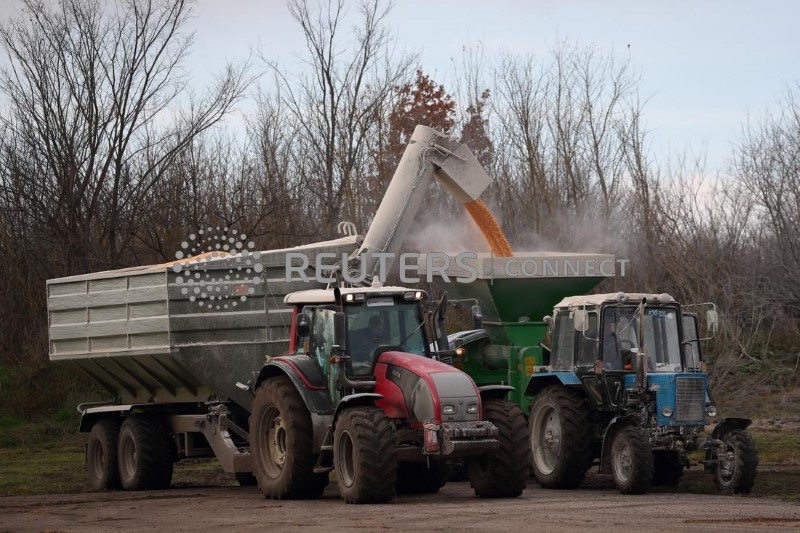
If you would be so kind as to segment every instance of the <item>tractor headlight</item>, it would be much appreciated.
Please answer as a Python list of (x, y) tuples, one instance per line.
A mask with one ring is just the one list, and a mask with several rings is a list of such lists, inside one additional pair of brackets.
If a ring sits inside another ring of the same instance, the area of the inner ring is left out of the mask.
[(717, 414), (717, 410), (715, 406), (711, 405), (708, 405), (706, 409), (706, 414), (710, 417), (715, 417)]
[(450, 415), (455, 414), (456, 411), (454, 406), (452, 405), (447, 404), (442, 406), (442, 414), (446, 415)]
[(477, 414), (478, 412), (478, 405), (476, 404), (471, 404), (467, 406), (466, 411), (467, 413), (472, 414)]
[(671, 417), (673, 413), (672, 407), (666, 406), (662, 408), (661, 412), (664, 417)]

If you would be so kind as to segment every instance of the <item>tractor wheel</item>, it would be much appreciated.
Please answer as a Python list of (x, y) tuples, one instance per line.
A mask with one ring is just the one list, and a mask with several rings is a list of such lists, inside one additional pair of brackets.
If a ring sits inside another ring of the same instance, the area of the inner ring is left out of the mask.
[(542, 487), (556, 489), (573, 489), (579, 486), (592, 462), (592, 425), (584, 398), (564, 387), (556, 386), (547, 388), (537, 395), (531, 410), (530, 425), (531, 460), (535, 476)]
[(401, 494), (432, 494), (438, 492), (441, 487), (445, 485), (450, 474), (450, 470), (444, 462), (440, 461), (431, 460), (429, 465), (425, 462), (421, 462), (399, 463), (397, 471), (397, 492)]
[(328, 475), (313, 473), (318, 457), (313, 451), (313, 429), (310, 415), (296, 387), (286, 375), (264, 381), (256, 391), (249, 423), (249, 439), (253, 472), (260, 490), (266, 497), (274, 499), (313, 499), (321, 496), (328, 482)]
[(96, 422), (92, 427), (88, 440), (86, 450), (86, 466), (89, 483), (92, 489), (96, 491), (121, 488), (119, 477), (119, 471), (117, 459), (117, 448), (120, 426), (119, 421), (115, 419), (103, 419)]
[(751, 491), (756, 477), (758, 461), (755, 443), (747, 432), (740, 430), (733, 430), (723, 435), (722, 440), (728, 445), (728, 451), (733, 454), (731, 458), (720, 458), (719, 462), (715, 469), (714, 476), (715, 484), (720, 491), (746, 494)]
[(677, 486), (683, 474), (684, 464), (679, 452), (667, 450), (655, 450), (653, 453), (653, 469), (652, 486)]
[(119, 433), (117, 452), (120, 480), (123, 488), (127, 490), (145, 490), (170, 488), (175, 458), (175, 444), (172, 438), (171, 431), (165, 419), (159, 416), (130, 416), (122, 423)]
[(337, 420), (334, 435), (334, 463), (340, 495), (348, 503), (384, 503), (394, 499), (396, 492), (397, 471), (396, 446), (392, 426), (388, 418), (382, 410), (373, 406), (362, 406), (345, 409)]
[(493, 399), (483, 402), (483, 419), (493, 423), (499, 430), (499, 448), (493, 452), (476, 458), (469, 459), (467, 465), (470, 482), (477, 496), (489, 498), (520, 496), (526, 485), (530, 451), (524, 414), (518, 405), (510, 400), (500, 399)]
[(653, 454), (646, 431), (636, 426), (629, 425), (622, 428), (613, 436), (611, 452), (611, 462), (613, 478), (617, 489), (623, 494), (644, 494), (650, 486), (653, 475)]
[(239, 485), (243, 487), (252, 486), (256, 486), (258, 483), (258, 481), (254, 474), (249, 472), (235, 472), (235, 478)]

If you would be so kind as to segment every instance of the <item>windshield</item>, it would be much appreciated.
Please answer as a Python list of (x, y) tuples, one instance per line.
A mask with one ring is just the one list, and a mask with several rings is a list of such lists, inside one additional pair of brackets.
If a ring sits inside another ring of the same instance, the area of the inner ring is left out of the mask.
[[(644, 348), (648, 361), (648, 372), (680, 372), (682, 367), (678, 327), (678, 314), (673, 307), (654, 307), (646, 306), (644, 312)], [(603, 312), (602, 323), (602, 353), (604, 368), (611, 370), (633, 370), (633, 355), (639, 351), (639, 318), (638, 307), (626, 307), (606, 307)]]
[(426, 355), (426, 346), (422, 324), (422, 317), (417, 302), (396, 301), (393, 297), (374, 297), (359, 305), (347, 305), (345, 308), (348, 320), (348, 350), (351, 357), (352, 370), (355, 375), (371, 374), (373, 363), (378, 354), (376, 350), (380, 347), (388, 347), (405, 352), (420, 355)]

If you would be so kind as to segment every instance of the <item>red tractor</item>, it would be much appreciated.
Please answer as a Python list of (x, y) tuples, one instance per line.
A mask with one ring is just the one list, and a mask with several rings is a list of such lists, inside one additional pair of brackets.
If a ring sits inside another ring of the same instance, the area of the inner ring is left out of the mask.
[(474, 494), (483, 497), (514, 497), (520, 495), (526, 484), (529, 445), (525, 418), (519, 407), (505, 397), (513, 388), (500, 385), (479, 388), (467, 374), (438, 360), (447, 354), (446, 334), (432, 341), (430, 331), (442, 331), (444, 302), (426, 319), (421, 305), (426, 293), (396, 286), (302, 291), (289, 294), (283, 301), (294, 308), (290, 355), (270, 358), (258, 377), (249, 426), (249, 437), (253, 471), (261, 491), (269, 498), (318, 498), (328, 483), (330, 471), (334, 469), (341, 497), (348, 503), (377, 503), (391, 501), (398, 492), (436, 493), (445, 483), (450, 459), (464, 459)]

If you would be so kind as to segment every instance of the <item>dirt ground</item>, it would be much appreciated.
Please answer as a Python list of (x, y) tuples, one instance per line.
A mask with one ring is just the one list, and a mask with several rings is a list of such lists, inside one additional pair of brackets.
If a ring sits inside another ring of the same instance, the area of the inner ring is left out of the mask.
[(643, 496), (621, 496), (612, 488), (603, 486), (573, 491), (544, 490), (531, 483), (521, 498), (498, 500), (484, 500), (475, 498), (467, 482), (447, 484), (438, 494), (430, 496), (401, 496), (393, 504), (366, 506), (347, 505), (340, 500), (334, 483), (330, 485), (320, 501), (266, 501), (254, 487), (177, 487), (169, 490), (134, 493), (119, 492), (0, 497), (0, 530), (94, 531), (158, 529), (167, 531), (204, 530), (246, 531), (261, 528), (295, 531), (399, 530), (418, 531), (584, 531), (598, 528), (604, 531), (659, 531), (714, 530), (719, 531), (800, 530), (800, 505), (758, 498), (680, 493), (653, 493)]

